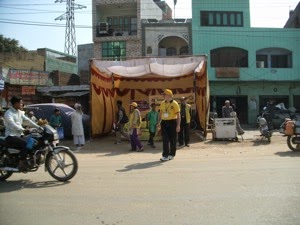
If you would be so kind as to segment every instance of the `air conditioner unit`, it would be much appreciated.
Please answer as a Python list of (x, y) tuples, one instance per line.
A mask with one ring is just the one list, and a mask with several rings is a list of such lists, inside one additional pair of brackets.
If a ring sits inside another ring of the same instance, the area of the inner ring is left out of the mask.
[(264, 65), (264, 61), (256, 61), (256, 67), (259, 68), (264, 68), (265, 66)]
[(99, 22), (98, 25), (98, 33), (101, 34), (108, 34), (109, 26), (110, 25), (106, 22)]

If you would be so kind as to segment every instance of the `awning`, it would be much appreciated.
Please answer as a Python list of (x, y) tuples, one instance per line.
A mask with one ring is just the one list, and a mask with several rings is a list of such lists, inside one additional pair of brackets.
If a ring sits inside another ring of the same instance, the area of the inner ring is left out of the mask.
[(79, 97), (84, 95), (89, 94), (89, 91), (83, 91), (85, 92), (80, 91), (82, 92), (69, 92), (55, 96), (53, 97)]

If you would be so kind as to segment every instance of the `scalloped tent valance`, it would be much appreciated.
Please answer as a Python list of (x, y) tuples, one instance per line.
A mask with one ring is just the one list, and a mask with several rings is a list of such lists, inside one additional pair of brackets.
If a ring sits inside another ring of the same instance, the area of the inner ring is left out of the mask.
[(189, 74), (194, 73), (197, 68), (201, 67), (206, 60), (206, 56), (192, 56), (194, 57), (170, 58), (147, 58), (135, 59), (124, 61), (105, 61), (93, 60), (93, 64), (99, 69), (99, 71), (103, 72), (109, 76), (115, 75), (125, 77), (138, 77), (148, 75), (156, 75), (170, 77), (174, 77), (181, 76)]

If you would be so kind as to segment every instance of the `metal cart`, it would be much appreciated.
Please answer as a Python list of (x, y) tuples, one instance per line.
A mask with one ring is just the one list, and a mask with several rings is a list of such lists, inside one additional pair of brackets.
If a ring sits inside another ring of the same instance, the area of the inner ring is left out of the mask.
[(236, 128), (236, 119), (234, 118), (216, 118), (214, 119), (213, 128), (213, 140), (233, 140), (237, 141), (238, 140)]

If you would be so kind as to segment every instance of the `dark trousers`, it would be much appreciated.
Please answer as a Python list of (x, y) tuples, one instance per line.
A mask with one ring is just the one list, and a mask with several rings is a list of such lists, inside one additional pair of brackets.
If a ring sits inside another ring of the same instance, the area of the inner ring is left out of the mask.
[(130, 138), (131, 146), (132, 150), (137, 150), (137, 146), (140, 150), (143, 146), (140, 141), (137, 133), (137, 128), (133, 128), (132, 135), (131, 133)]
[(151, 146), (155, 144), (154, 143), (155, 132), (150, 132), (149, 130), (149, 138), (148, 142)]
[(176, 126), (177, 124), (176, 119), (174, 120), (162, 120), (161, 123), (161, 128), (163, 143), (163, 151), (162, 155), (163, 157), (174, 156), (176, 155), (176, 147), (177, 137)]
[(190, 138), (189, 130), (190, 126), (190, 124), (188, 123), (186, 123), (186, 118), (181, 118), (180, 131), (178, 134), (178, 139), (179, 145), (181, 145), (185, 144), (185, 145), (189, 144)]
[(7, 136), (5, 140), (9, 147), (19, 149), (17, 150), (21, 150), (20, 154), (19, 155), (21, 159), (25, 159), (28, 153), (28, 149), (26, 147), (27, 142), (25, 138), (20, 137), (16, 136)]

